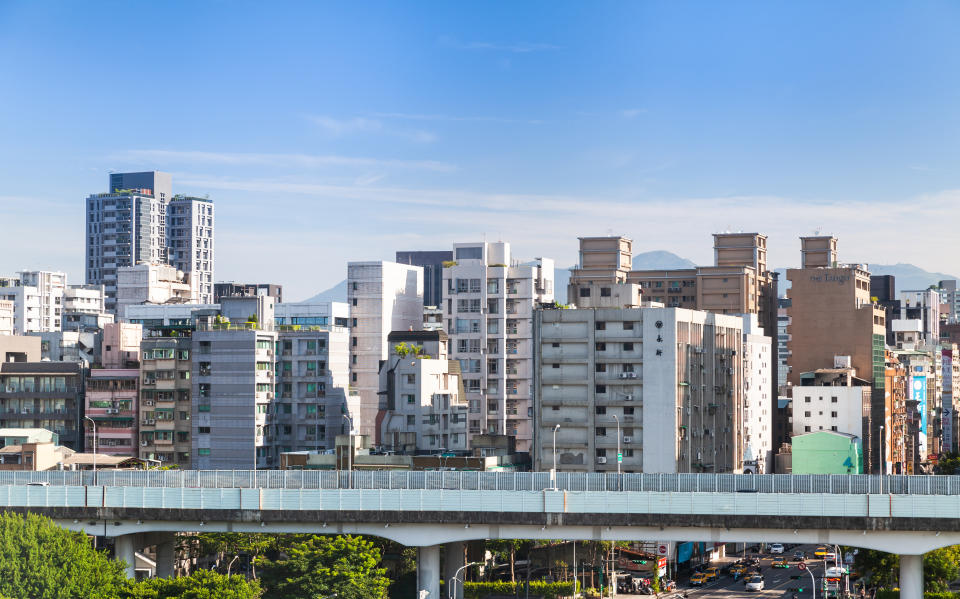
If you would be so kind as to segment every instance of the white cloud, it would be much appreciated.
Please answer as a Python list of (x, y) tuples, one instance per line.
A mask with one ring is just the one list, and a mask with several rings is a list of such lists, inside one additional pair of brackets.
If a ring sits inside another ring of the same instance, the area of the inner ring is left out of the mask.
[(449, 36), (442, 36), (439, 40), (440, 44), (447, 47), (464, 50), (498, 51), (516, 53), (527, 53), (560, 50), (560, 46), (548, 43), (530, 42), (523, 41), (515, 42), (504, 42), (482, 41), (461, 42)]
[(356, 117), (348, 119), (337, 119), (327, 116), (310, 115), (308, 119), (325, 130), (336, 136), (357, 132), (379, 131), (383, 125), (377, 120), (360, 117)]
[(534, 124), (541, 124), (545, 121), (533, 119), (518, 119), (484, 116), (460, 116), (441, 114), (429, 114), (386, 112), (374, 113), (374, 116), (386, 119), (396, 119), (420, 121), (439, 121), (462, 122), (482, 122)]
[(636, 118), (638, 116), (647, 112), (646, 109), (636, 108), (631, 109), (626, 109), (621, 111), (621, 115), (625, 118), (630, 119)]
[(234, 166), (262, 166), (307, 168), (330, 167), (385, 168), (442, 172), (452, 172), (458, 170), (455, 165), (437, 161), (418, 161), (339, 156), (277, 153), (241, 153), (142, 149), (123, 152), (110, 157), (111, 160), (125, 160), (140, 164), (161, 165), (166, 163), (185, 164), (212, 164)]

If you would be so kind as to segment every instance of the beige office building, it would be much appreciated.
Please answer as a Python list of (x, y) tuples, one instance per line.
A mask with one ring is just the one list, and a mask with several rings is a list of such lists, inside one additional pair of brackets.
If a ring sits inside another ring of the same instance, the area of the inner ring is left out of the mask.
[(884, 308), (871, 302), (870, 275), (865, 264), (838, 264), (835, 237), (801, 237), (801, 269), (787, 269), (787, 278), (792, 283), (787, 295), (791, 302), (788, 312), (791, 321), (788, 326), (790, 358), (789, 383), (800, 386), (802, 374), (833, 366), (835, 356), (850, 356), (851, 364), (859, 377), (869, 380), (873, 387), (871, 430), (865, 432), (865, 467), (869, 472), (876, 468), (878, 447), (872, 447), (871, 439), (876, 439), (884, 416), (884, 383), (886, 318)]

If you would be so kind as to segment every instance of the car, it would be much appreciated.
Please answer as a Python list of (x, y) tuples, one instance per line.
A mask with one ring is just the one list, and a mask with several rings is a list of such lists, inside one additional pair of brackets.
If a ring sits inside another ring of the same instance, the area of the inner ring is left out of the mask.
[(814, 553), (814, 556), (819, 558), (823, 558), (829, 551), (828, 551), (827, 547), (823, 546), (818, 546)]
[(805, 552), (801, 551), (795, 551), (793, 555), (793, 560), (801, 562), (805, 561), (806, 557), (806, 556)]
[(745, 580), (745, 590), (749, 592), (756, 592), (764, 590), (764, 581), (762, 576), (756, 575), (749, 578)]
[(747, 570), (746, 566), (742, 564), (736, 564), (729, 569), (729, 574), (733, 576), (741, 576), (745, 574)]
[(760, 564), (760, 559), (756, 557), (745, 558), (744, 562), (748, 567), (751, 566), (756, 566)]
[(846, 574), (846, 570), (844, 568), (836, 566), (833, 566), (825, 568), (824, 576), (828, 578), (839, 578)]
[(690, 584), (693, 586), (701, 586), (709, 580), (705, 573), (695, 573), (690, 579)]
[(34, 482), (30, 482), (26, 483), (26, 486), (41, 486), (45, 487), (50, 486), (50, 483), (46, 481), (32, 481)]
[(784, 554), (784, 546), (780, 543), (773, 543), (769, 545), (769, 554)]
[(706, 575), (708, 580), (713, 580), (718, 578), (720, 574), (719, 568), (715, 567), (710, 567), (705, 570), (704, 573)]
[(789, 568), (789, 564), (787, 558), (777, 558), (772, 561), (771, 567), (776, 568)]

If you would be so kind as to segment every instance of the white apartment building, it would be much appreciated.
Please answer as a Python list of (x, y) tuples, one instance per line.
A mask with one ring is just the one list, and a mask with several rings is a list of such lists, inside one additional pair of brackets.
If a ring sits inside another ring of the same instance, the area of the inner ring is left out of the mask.
[(161, 263), (143, 263), (130, 267), (124, 267), (117, 270), (116, 312), (120, 317), (127, 318), (126, 309), (130, 305), (146, 304), (191, 303), (192, 287), (190, 275), (172, 266)]
[(14, 302), (9, 300), (0, 300), (0, 335), (14, 335)]
[(347, 292), (350, 315), (350, 387), (359, 397), (360, 408), (353, 423), (359, 434), (369, 436), (378, 445), (376, 424), (379, 408), (379, 376), (380, 362), (387, 359), (389, 352), (388, 336), (393, 331), (421, 330), (423, 320), (423, 268), (416, 266), (399, 264), (387, 261), (348, 262)]
[(467, 430), (468, 408), (458, 362), (448, 359), (447, 350), (448, 336), (442, 331), (392, 332), (389, 337), (391, 353), (380, 370), (381, 408), (385, 415), (380, 423), (382, 448), (404, 454), (448, 452), (466, 453), (470, 448)]
[(764, 329), (759, 326), (757, 314), (742, 314), (744, 328), (743, 341), (743, 358), (744, 416), (743, 437), (744, 441), (743, 458), (743, 473), (763, 474), (773, 471), (772, 447), (772, 423), (771, 402), (769, 396), (773, 372), (770, 361), (772, 339), (764, 334)]
[(836, 356), (834, 369), (821, 369), (801, 374), (801, 384), (792, 387), (792, 408), (793, 436), (824, 430), (851, 434), (863, 439), (865, 434), (864, 422), (870, 413), (871, 386), (869, 381), (857, 377), (857, 371), (850, 367), (850, 359), (846, 356)]
[(64, 291), (66, 287), (66, 274), (61, 272), (41, 271), (21, 271), (16, 278), (0, 278), (0, 300), (12, 301), (14, 305), (14, 334), (22, 335), (27, 333), (54, 332), (62, 330), (62, 315)]
[(349, 432), (346, 416), (358, 409), (359, 397), (349, 396), (350, 329), (347, 327), (349, 306), (338, 301), (314, 304), (276, 304), (274, 322), (278, 337), (277, 358), (277, 371), (271, 427), (271, 449), (273, 457), (278, 460), (280, 453), (292, 451), (313, 451), (334, 449), (336, 436)]
[(789, 342), (791, 338), (788, 328), (791, 322), (791, 318), (788, 312), (788, 308), (791, 304), (791, 300), (786, 298), (779, 298), (778, 303), (777, 330), (778, 356), (777, 374), (778, 378), (778, 388), (781, 395), (784, 393), (789, 379), (790, 365), (789, 367), (791, 352), (789, 349)]
[(107, 324), (114, 322), (114, 315), (107, 312), (105, 306), (105, 293), (102, 285), (68, 285), (64, 291), (62, 317), (62, 330), (67, 331), (73, 331), (91, 329), (101, 329)]
[[(909, 290), (900, 292), (900, 310), (899, 319), (893, 320), (892, 326), (898, 346), (909, 350), (923, 344), (932, 347), (939, 343), (940, 329), (940, 309), (941, 295), (936, 289), (926, 290)], [(917, 331), (921, 334), (918, 340), (913, 333)], [(909, 343), (912, 347), (901, 345), (901, 343)]]
[(190, 299), (191, 303), (214, 303), (214, 205), (211, 199), (177, 195), (171, 199), (167, 209), (167, 228), (168, 262), (178, 270), (188, 273), (191, 290)]
[(619, 446), (622, 456), (621, 471), (659, 473), (696, 472), (741, 473), (744, 448), (744, 397), (743, 320), (737, 316), (674, 308), (672, 307), (545, 309), (536, 311), (536, 411), (538, 415), (534, 449), (534, 470), (551, 469), (555, 457), (559, 470), (617, 472)]
[(516, 437), (516, 452), (530, 452), (533, 438), (533, 318), (535, 309), (542, 303), (554, 303), (554, 264), (551, 259), (539, 258), (527, 264), (512, 258), (510, 244), (505, 242), (454, 243), (454, 261), (444, 269), (444, 313), (452, 357), (460, 361), (469, 407), (469, 434), (509, 435)]

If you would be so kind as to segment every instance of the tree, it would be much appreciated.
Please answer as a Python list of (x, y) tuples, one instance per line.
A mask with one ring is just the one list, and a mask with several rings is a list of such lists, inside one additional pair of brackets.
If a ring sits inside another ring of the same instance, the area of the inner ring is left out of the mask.
[(19, 598), (52, 599), (79, 597), (94, 599), (115, 599), (127, 585), (123, 564), (108, 557), (105, 553), (93, 549), (85, 536), (59, 527), (50, 519), (33, 514), (21, 515), (5, 511), (0, 516), (0, 595)]
[[(940, 592), (948, 590), (948, 584), (960, 575), (960, 546), (952, 546), (931, 551), (923, 556), (924, 591)], [(855, 565), (861, 573), (871, 572), (871, 583), (877, 587), (892, 588), (898, 586), (899, 576), (899, 555), (873, 550), (860, 549), (855, 559)]]
[(340, 599), (385, 599), (390, 580), (384, 575), (385, 570), (379, 567), (380, 553), (373, 543), (360, 537), (348, 536), (317, 536), (289, 548), (286, 559), (272, 560), (261, 558), (261, 578), (265, 592), (264, 599), (318, 599), (335, 594)]
[(176, 578), (151, 578), (132, 585), (122, 596), (123, 599), (258, 599), (262, 593), (259, 582), (255, 580), (249, 581), (239, 575), (227, 576), (207, 570), (197, 570), (191, 576)]
[(960, 471), (960, 456), (955, 453), (946, 453), (941, 455), (935, 467), (935, 474), (948, 475), (953, 475)]

